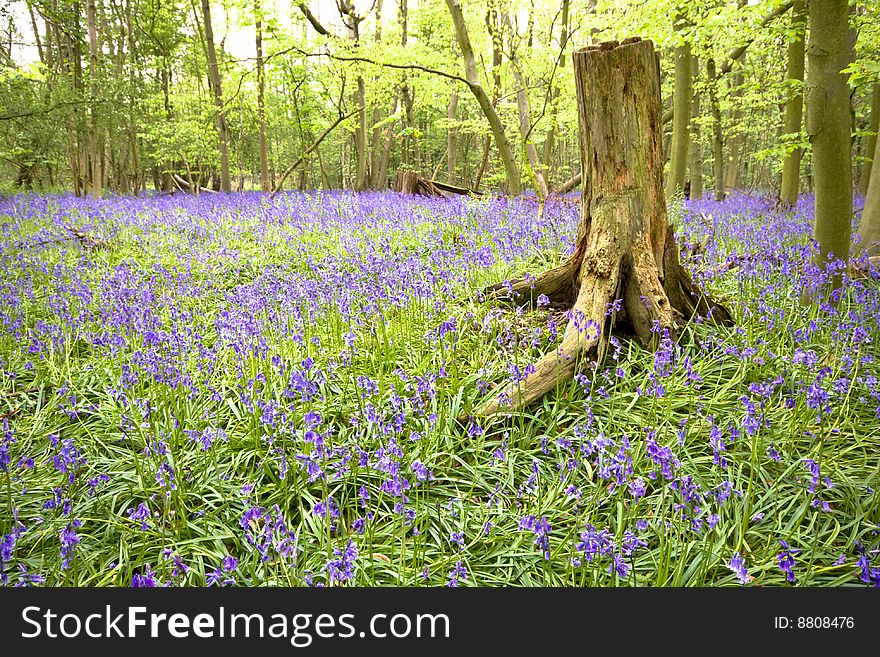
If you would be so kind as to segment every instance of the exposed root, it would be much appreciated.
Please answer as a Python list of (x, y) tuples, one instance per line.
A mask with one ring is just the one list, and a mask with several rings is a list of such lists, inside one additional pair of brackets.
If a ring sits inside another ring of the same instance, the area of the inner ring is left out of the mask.
[(512, 303), (519, 306), (535, 305), (541, 295), (547, 296), (551, 304), (557, 305), (561, 304), (570, 305), (575, 295), (576, 279), (578, 264), (569, 258), (566, 262), (535, 277), (525, 277), (517, 279), (509, 283), (498, 283), (484, 289), (484, 294), (488, 300), (492, 300)]
[[(581, 268), (570, 260), (530, 281), (521, 279), (512, 284), (513, 300), (520, 305), (534, 301), (539, 294), (558, 295), (576, 285), (578, 289), (561, 345), (528, 368), (525, 378), (510, 383), (470, 415), (464, 414), (457, 419), (463, 423), (472, 417), (484, 418), (500, 412), (516, 412), (530, 405), (555, 388), (566, 383), (589, 362), (602, 360), (610, 336), (624, 316), (643, 346), (655, 349), (664, 330), (676, 338), (680, 326), (696, 314), (709, 317), (718, 324), (729, 325), (733, 320), (727, 310), (698, 289), (679, 261), (672, 231), (668, 230), (661, 264), (656, 261), (648, 235), (640, 235), (629, 245), (627, 235), (613, 231), (589, 236)], [(509, 300), (511, 295), (509, 287), (499, 284), (487, 289), (497, 299)], [(577, 268), (580, 284), (570, 282), (569, 276)], [(660, 278), (661, 265), (664, 275)]]

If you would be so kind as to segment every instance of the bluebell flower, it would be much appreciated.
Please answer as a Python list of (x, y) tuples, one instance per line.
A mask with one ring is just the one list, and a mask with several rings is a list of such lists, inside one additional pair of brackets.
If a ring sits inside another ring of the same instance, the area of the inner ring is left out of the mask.
[(796, 580), (793, 570), (795, 565), (795, 561), (793, 555), (801, 551), (798, 549), (791, 549), (785, 540), (779, 540), (780, 545), (783, 547), (783, 551), (777, 554), (776, 557), (778, 566), (786, 575), (787, 581), (795, 584)]
[(328, 574), (330, 583), (343, 583), (353, 578), (355, 563), (358, 556), (358, 550), (356, 545), (353, 540), (348, 539), (345, 549), (334, 547), (334, 556), (325, 564), (324, 569)]
[(745, 563), (739, 552), (735, 552), (729, 564), (729, 568), (735, 573), (740, 584), (748, 584), (753, 578), (748, 573)]
[(468, 575), (467, 568), (463, 565), (461, 559), (454, 564), (453, 569), (449, 572), (448, 577), (447, 586), (452, 587), (458, 587), (460, 582), (467, 581)]

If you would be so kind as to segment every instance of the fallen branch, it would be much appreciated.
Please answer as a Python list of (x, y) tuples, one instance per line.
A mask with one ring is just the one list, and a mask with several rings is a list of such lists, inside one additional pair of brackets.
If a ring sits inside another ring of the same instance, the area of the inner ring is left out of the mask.
[(199, 193), (203, 192), (210, 193), (216, 193), (214, 190), (196, 185), (192, 185), (178, 174), (173, 172), (172, 176), (172, 180), (178, 187), (179, 191), (187, 191), (191, 192), (195, 189)]
[(40, 388), (36, 387), (33, 387), (22, 390), (14, 391), (8, 391), (0, 393), (0, 397), (8, 397), (23, 394), (29, 394), (35, 392), (39, 392)]
[(582, 181), (582, 173), (578, 173), (568, 180), (552, 191), (551, 195), (558, 196), (566, 194), (576, 188)]
[(75, 227), (67, 225), (62, 226), (74, 237), (78, 240), (83, 247), (93, 249), (110, 248), (110, 241), (91, 235)]
[(436, 180), (431, 181), (438, 189), (458, 195), (467, 195), (482, 196), (482, 193), (471, 189), (456, 186)]
[(870, 256), (867, 261), (867, 267), (863, 266), (863, 263), (853, 261), (850, 266), (851, 271), (850, 275), (852, 279), (860, 279), (869, 277), (880, 268), (880, 256)]

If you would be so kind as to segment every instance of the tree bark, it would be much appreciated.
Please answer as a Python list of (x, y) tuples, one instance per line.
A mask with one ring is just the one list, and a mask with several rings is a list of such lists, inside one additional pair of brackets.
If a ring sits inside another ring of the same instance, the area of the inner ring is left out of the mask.
[(519, 195), (522, 191), (520, 172), (514, 154), (500, 118), (497, 113), (490, 98), (480, 83), (473, 50), (461, 6), (457, 0), (445, 0), (451, 15), (456, 34), (456, 38), (465, 60), (465, 76), (469, 86), (490, 126), (496, 146), (504, 166), (507, 177), (509, 190), (512, 195)]
[[(686, 177), (690, 123), (690, 112), (693, 76), (692, 65), (691, 46), (687, 40), (675, 47), (675, 83), (673, 101), (674, 111), (670, 163), (666, 189), (666, 198), (670, 201), (683, 192)], [(678, 16), (676, 30), (681, 30), (685, 23), (684, 17)]]
[(871, 176), (873, 162), (877, 161), (876, 152), (876, 145), (878, 141), (877, 133), (880, 131), (880, 83), (874, 83), (872, 93), (872, 99), (871, 110), (868, 129), (870, 133), (866, 138), (865, 157), (870, 158), (862, 164), (859, 183), (859, 193), (863, 195), (867, 194), (868, 189)]
[[(809, 36), (807, 51), (809, 73), (805, 92), (806, 102), (806, 128), (812, 147), (812, 158), (815, 175), (815, 213), (813, 235), (819, 246), (819, 251), (814, 260), (815, 264), (824, 268), (829, 257), (848, 262), (852, 214), (852, 178), (850, 114), (850, 96), (846, 77), (840, 72), (850, 63), (852, 35), (848, 25), (849, 7), (847, 0), (812, 1), (808, 4)], [(840, 286), (840, 275), (835, 275), (832, 281), (832, 289)]]
[[(805, 56), (804, 37), (806, 14), (806, 0), (795, 0), (792, 19), (792, 35), (788, 43), (787, 62), (787, 79), (790, 86), (789, 96), (785, 104), (784, 123), (783, 131), (787, 139), (796, 139), (801, 130), (803, 107), (803, 87)], [(780, 202), (791, 208), (796, 203), (799, 190), (800, 168), (802, 153), (801, 148), (795, 148), (786, 153), (783, 163), (780, 197)]]
[(220, 190), (227, 193), (231, 192), (231, 185), (228, 150), (229, 138), (222, 89), (222, 80), (217, 59), (210, 8), (210, 0), (201, 0), (205, 37), (205, 47), (210, 85), (214, 98), (217, 111), (218, 145), (220, 157)]
[[(701, 199), (703, 194), (703, 170), (699, 123), (700, 113), (700, 96), (695, 87), (692, 96), (690, 116), (691, 121), (690, 128), (688, 163), (690, 188), (689, 195), (690, 199)], [(699, 73), (699, 61), (697, 57), (692, 57), (692, 84), (697, 85)]]
[(507, 385), (501, 393), (478, 408), (477, 417), (523, 408), (571, 378), (586, 360), (596, 356), (601, 361), (609, 336), (617, 323), (625, 321), (645, 346), (657, 346), (665, 330), (674, 336), (681, 323), (696, 314), (713, 317), (716, 321), (731, 322), (730, 315), (697, 288), (679, 262), (678, 250), (668, 218), (664, 195), (659, 60), (651, 42), (635, 38), (621, 42), (607, 42), (576, 51), (573, 57), (579, 121), (579, 146), (583, 177), (580, 222), (573, 255), (562, 265), (533, 279), (495, 285), (487, 290), (491, 298), (509, 300), (519, 304), (533, 304), (539, 295), (546, 294), (552, 304), (573, 304), (561, 346), (528, 369), (532, 373)]

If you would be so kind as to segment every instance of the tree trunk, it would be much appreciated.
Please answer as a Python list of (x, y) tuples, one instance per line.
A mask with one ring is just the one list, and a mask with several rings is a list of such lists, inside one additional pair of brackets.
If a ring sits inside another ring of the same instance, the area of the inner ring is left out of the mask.
[[(806, 89), (806, 125), (813, 152), (812, 158), (815, 175), (815, 212), (813, 236), (820, 247), (814, 261), (817, 266), (824, 267), (830, 256), (847, 263), (849, 254), (852, 213), (852, 178), (850, 114), (850, 96), (846, 76), (840, 72), (850, 63), (852, 35), (848, 25), (849, 7), (847, 0), (827, 0), (821, 3), (814, 1), (809, 3), (809, 39), (807, 50), (809, 73)], [(832, 290), (840, 286), (840, 275), (835, 275), (832, 282)]]
[(254, 0), (255, 28), (256, 63), (257, 73), (257, 101), (259, 136), (259, 156), (261, 188), (263, 192), (267, 192), (271, 189), (269, 177), (268, 156), (266, 134), (265, 101), (265, 75), (262, 44), (262, 15), (261, 0)]
[(456, 154), (457, 130), (453, 124), (456, 120), (458, 100), (458, 94), (453, 92), (450, 97), (447, 114), (449, 124), (447, 128), (447, 178), (449, 183), (454, 185), (457, 184), (456, 167)]
[[(558, 115), (558, 101), (560, 94), (560, 87), (558, 80), (561, 71), (557, 71), (550, 92), (550, 126), (545, 139), (543, 156), (542, 160), (545, 170), (549, 172), (551, 168), (552, 154), (556, 138)], [(561, 7), (561, 21), (560, 50), (556, 65), (558, 69), (564, 68), (566, 60), (565, 53), (568, 45), (569, 29), (569, 14), (570, 0), (563, 0)], [(588, 5), (591, 12), (595, 10), (595, 0), (590, 0)], [(551, 177), (547, 174), (548, 184)]]
[(652, 42), (635, 38), (624, 41), (603, 43), (576, 51), (573, 58), (577, 97), (583, 187), (580, 222), (573, 254), (564, 264), (533, 279), (521, 279), (508, 286), (501, 283), (486, 290), (492, 298), (510, 300), (520, 304), (534, 303), (539, 295), (546, 294), (552, 305), (573, 304), (560, 348), (542, 358), (525, 378), (512, 383), (476, 411), (477, 417), (522, 408), (573, 377), (586, 359), (602, 359), (610, 333), (617, 323), (626, 322), (645, 346), (657, 346), (665, 330), (674, 336), (680, 323), (696, 314), (713, 317), (716, 321), (731, 322), (730, 314), (697, 289), (679, 261), (678, 250), (667, 215), (664, 193), (659, 61)]
[(132, 63), (129, 82), (131, 90), (129, 101), (129, 125), (130, 159), (132, 182), (132, 192), (136, 197), (139, 193), (141, 186), (141, 176), (138, 153), (137, 123), (136, 119), (137, 115), (137, 80), (141, 73), (139, 67), (139, 52), (136, 48), (136, 43), (134, 37), (134, 21), (132, 13), (132, 2), (128, 1), (126, 5), (126, 26), (128, 35), (131, 63)]
[(873, 88), (871, 110), (868, 129), (871, 134), (866, 137), (865, 156), (869, 159), (863, 163), (860, 174), (859, 189), (859, 193), (863, 195), (867, 194), (871, 175), (873, 162), (877, 160), (876, 153), (876, 145), (878, 141), (877, 134), (880, 129), (880, 83), (874, 83)]
[(725, 197), (724, 181), (723, 138), (720, 107), (717, 95), (717, 79), (715, 61), (710, 58), (707, 62), (707, 74), (709, 85), (709, 91), (712, 116), (713, 136), (712, 140), (713, 152), (713, 177), (715, 196), (715, 201), (723, 201)]
[[(880, 173), (872, 177), (868, 186), (865, 203), (860, 220), (858, 233), (860, 237), (859, 250), (867, 250), (870, 256), (880, 255)], [(880, 140), (875, 139), (874, 150), (871, 154), (875, 161), (880, 161)]]
[(91, 191), (92, 196), (100, 199), (103, 189), (103, 178), (102, 161), (100, 156), (98, 144), (97, 105), (97, 94), (99, 82), (98, 75), (98, 49), (96, 19), (96, 9), (95, 0), (87, 0), (87, 25), (89, 41), (89, 78), (90, 114), (88, 132), (88, 140), (90, 167)]
[[(801, 129), (803, 106), (803, 87), (805, 56), (804, 37), (806, 14), (806, 0), (795, 0), (792, 21), (792, 34), (788, 43), (787, 76), (788, 84), (791, 85), (785, 107), (783, 131), (786, 139), (798, 139)], [(781, 183), (780, 202), (791, 208), (796, 203), (799, 190), (800, 168), (802, 152), (800, 148), (792, 148), (784, 157)]]
[[(701, 199), (703, 194), (703, 170), (700, 137), (700, 129), (698, 121), (700, 117), (700, 96), (695, 88), (692, 97), (690, 119), (691, 119), (688, 161), (690, 191), (688, 196), (692, 199)], [(693, 84), (696, 85), (699, 73), (699, 61), (697, 57), (692, 57), (692, 76)]]
[(516, 97), (519, 120), (520, 133), (523, 146), (525, 165), (540, 200), (546, 199), (549, 194), (549, 189), (542, 168), (542, 164), (532, 137), (531, 110), (527, 92), (528, 82), (519, 69), (516, 50), (516, 36), (514, 28), (509, 16), (505, 13), (503, 19), (509, 31), (509, 45), (508, 54), (511, 64), (511, 69), (516, 87)]
[(202, 0), (203, 17), (205, 36), (205, 47), (210, 85), (212, 90), (217, 110), (218, 143), (220, 156), (220, 189), (224, 192), (231, 193), (231, 184), (228, 151), (229, 138), (222, 89), (222, 82), (217, 59), (210, 8), (210, 0)]
[[(376, 168), (373, 172), (373, 179), (372, 187), (375, 189), (384, 189), (388, 187), (387, 180), (391, 153), (394, 142), (394, 132), (392, 123), (389, 123), (385, 128), (385, 137), (382, 143), (382, 151)], [(397, 110), (398, 100), (396, 96), (391, 111), (391, 115), (395, 114)]]
[[(670, 201), (683, 192), (686, 177), (690, 121), (690, 112), (693, 76), (692, 69), (692, 60), (690, 43), (686, 41), (675, 48), (675, 83), (673, 101), (674, 108), (670, 163), (666, 189), (666, 198)], [(685, 23), (683, 17), (679, 17), (677, 21), (677, 29), (681, 29)]]
[(730, 95), (734, 108), (732, 112), (733, 134), (730, 141), (726, 174), (724, 178), (724, 184), (726, 191), (730, 192), (736, 188), (738, 184), (739, 168), (739, 152), (742, 140), (742, 135), (740, 126), (742, 119), (742, 112), (738, 105), (738, 98), (743, 82), (743, 76), (742, 72), (739, 68), (734, 76), (734, 80)]
[(366, 107), (364, 107), (364, 103), (366, 95), (364, 78), (360, 74), (357, 78), (357, 87), (354, 96), (355, 105), (362, 108), (358, 113), (357, 122), (354, 135), (355, 141), (356, 159), (356, 172), (354, 186), (355, 191), (364, 191), (367, 187), (368, 180), (367, 161), (369, 156), (367, 134)]
[(465, 61), (465, 78), (480, 107), (482, 112), (490, 125), (497, 149), (502, 160), (507, 176), (509, 190), (512, 195), (519, 195), (522, 190), (520, 171), (515, 159), (514, 154), (500, 118), (497, 113), (490, 98), (480, 83), (473, 50), (461, 6), (457, 0), (446, 0), (454, 24), (457, 40)]
[(491, 137), (487, 136), (484, 141), (483, 153), (475, 175), (473, 184), (472, 186), (475, 191), (479, 191), (483, 175), (488, 164), (489, 157), (491, 146)]

